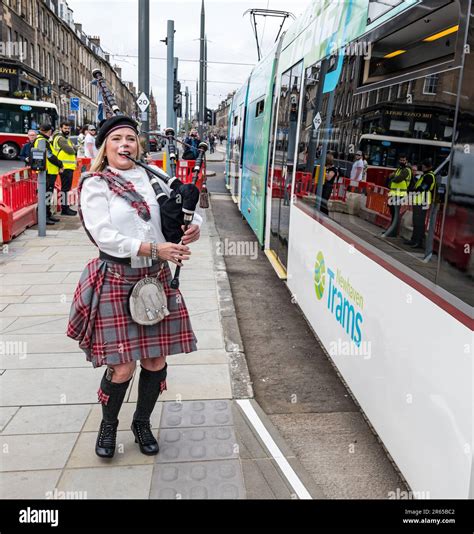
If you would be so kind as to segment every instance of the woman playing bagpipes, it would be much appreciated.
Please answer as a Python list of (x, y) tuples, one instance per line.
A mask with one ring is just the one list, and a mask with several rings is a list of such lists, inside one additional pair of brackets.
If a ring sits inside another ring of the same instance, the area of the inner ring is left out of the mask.
[[(202, 219), (197, 213), (191, 225), (186, 229), (181, 244), (166, 241), (161, 228), (160, 208), (146, 172), (128, 158), (139, 160), (141, 156), (137, 125), (130, 117), (118, 115), (106, 120), (98, 132), (96, 144), (99, 151), (90, 172), (83, 175), (79, 187), (79, 211), (85, 230), (99, 250), (99, 256), (86, 265), (76, 290), (69, 320), (67, 335), (77, 341), (94, 367), (107, 366), (98, 391), (99, 401), (102, 405), (102, 417), (95, 449), (97, 456), (112, 458), (115, 451), (119, 412), (135, 369), (136, 362), (140, 361), (137, 404), (131, 428), (142, 453), (152, 455), (158, 453), (159, 447), (151, 429), (150, 417), (160, 394), (166, 388), (167, 356), (197, 350), (195, 337), (184, 301), (179, 291), (170, 287), (171, 274), (168, 262), (180, 265), (191, 257), (189, 244), (199, 239)], [(171, 193), (164, 181), (161, 186), (165, 193)]]

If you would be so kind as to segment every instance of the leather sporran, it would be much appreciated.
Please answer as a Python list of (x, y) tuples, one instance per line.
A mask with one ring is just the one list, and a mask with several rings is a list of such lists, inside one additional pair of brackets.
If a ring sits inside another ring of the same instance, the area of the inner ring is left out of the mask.
[(132, 288), (129, 299), (129, 306), (132, 319), (138, 324), (148, 326), (156, 324), (165, 318), (170, 313), (167, 306), (167, 298), (162, 283), (156, 278), (145, 277), (137, 282)]

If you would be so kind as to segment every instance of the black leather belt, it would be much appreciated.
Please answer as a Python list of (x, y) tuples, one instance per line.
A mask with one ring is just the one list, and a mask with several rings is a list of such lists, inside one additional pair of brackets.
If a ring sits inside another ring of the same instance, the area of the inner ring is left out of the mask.
[(123, 264), (129, 266), (131, 266), (131, 258), (120, 258), (109, 255), (102, 251), (100, 251), (99, 258), (102, 260), (109, 262)]
[[(121, 258), (112, 256), (102, 251), (99, 251), (99, 259), (109, 262), (114, 263), (122, 264), (131, 267), (131, 258)], [(163, 260), (159, 260), (157, 261), (152, 261), (153, 265), (163, 263)]]

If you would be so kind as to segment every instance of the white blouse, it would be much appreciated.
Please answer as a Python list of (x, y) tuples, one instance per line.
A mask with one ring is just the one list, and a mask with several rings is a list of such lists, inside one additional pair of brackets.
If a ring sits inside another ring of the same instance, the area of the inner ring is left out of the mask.
[[(161, 228), (160, 208), (145, 170), (139, 167), (124, 171), (110, 168), (133, 183), (137, 192), (140, 193), (150, 208), (151, 218), (148, 222), (140, 218), (136, 210), (124, 199), (111, 191), (105, 181), (99, 177), (93, 176), (85, 180), (81, 192), (81, 207), (84, 223), (100, 250), (112, 256), (132, 259), (132, 267), (144, 267), (149, 265), (149, 258), (138, 257), (138, 252), (142, 242), (151, 242), (162, 243), (166, 241)], [(203, 220), (199, 213), (194, 213), (193, 224), (201, 225)], [(169, 195), (171, 189), (160, 179), (160, 184), (164, 192)]]

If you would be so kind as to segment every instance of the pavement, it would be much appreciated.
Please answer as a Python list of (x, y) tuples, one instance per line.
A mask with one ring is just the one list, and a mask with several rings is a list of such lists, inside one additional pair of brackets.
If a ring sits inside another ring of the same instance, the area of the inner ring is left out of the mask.
[(217, 233), (212, 212), (208, 209), (199, 242), (192, 245), (193, 258), (182, 272), (181, 287), (198, 340), (198, 352), (168, 357), (168, 389), (159, 399), (152, 418), (152, 425), (160, 443), (160, 453), (153, 457), (142, 455), (134, 441), (130, 426), (137, 396), (137, 374), (133, 380), (121, 412), (116, 455), (112, 460), (98, 458), (93, 450), (102, 413), (96, 394), (104, 369), (93, 369), (74, 341), (66, 337), (65, 332), (73, 293), (86, 262), (97, 255), (96, 249), (88, 240), (77, 217), (66, 217), (42, 238), (38, 238), (36, 229), (30, 229), (4, 247), (0, 260), (0, 350), (0, 444), (3, 452), (0, 463), (0, 499), (88, 498), (177, 499), (184, 498), (254, 499), (323, 498), (323, 493), (255, 401), (224, 261), (217, 253)]

